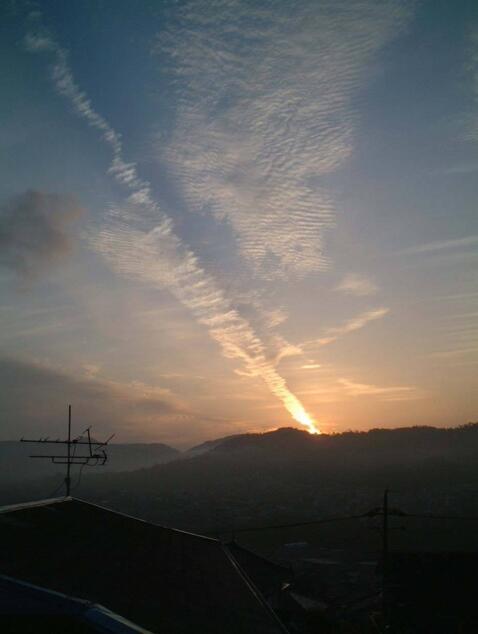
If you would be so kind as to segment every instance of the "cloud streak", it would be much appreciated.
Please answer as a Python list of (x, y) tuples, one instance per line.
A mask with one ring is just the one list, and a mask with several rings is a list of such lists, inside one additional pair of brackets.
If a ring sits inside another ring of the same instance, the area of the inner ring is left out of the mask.
[[(125, 383), (109, 380), (85, 369), (84, 374), (72, 374), (61, 368), (36, 361), (0, 356), (0, 381), (3, 387), (3, 394), (0, 410), (1, 419), (4, 423), (3, 433), (9, 438), (17, 438), (19, 434), (37, 434), (38, 430), (52, 428), (52, 412), (63, 413), (66, 402), (72, 402), (76, 412), (85, 426), (94, 425), (97, 433), (115, 433), (121, 437), (135, 438), (139, 428), (157, 440), (158, 435), (157, 422), (161, 421), (163, 430), (167, 430), (168, 440), (179, 440), (175, 426), (203, 420), (200, 415), (189, 410), (167, 390), (135, 382)], [(59, 430), (63, 425), (63, 418), (60, 414), (56, 419)]]
[(442, 251), (454, 249), (461, 249), (478, 245), (478, 236), (474, 235), (475, 236), (467, 236), (462, 238), (440, 241), (436, 241), (408, 248), (400, 251), (398, 255), (410, 255), (440, 252)]
[(53, 55), (52, 78), (56, 89), (72, 106), (77, 115), (98, 131), (112, 152), (112, 161), (109, 171), (116, 181), (130, 192), (124, 209), (112, 209), (105, 225), (92, 240), (95, 247), (115, 269), (124, 275), (156, 286), (165, 287), (192, 312), (196, 319), (207, 328), (210, 336), (221, 345), (224, 356), (242, 361), (248, 373), (261, 378), (270, 390), (282, 403), (294, 420), (305, 426), (312, 432), (317, 431), (313, 421), (299, 400), (289, 389), (284, 378), (278, 373), (265, 347), (246, 320), (233, 307), (222, 291), (200, 265), (197, 256), (175, 235), (171, 220), (162, 211), (153, 198), (150, 184), (139, 177), (135, 164), (124, 161), (121, 137), (93, 107), (86, 95), (76, 84), (68, 62), (68, 54), (49, 37), (31, 34), (26, 37), (26, 47), (33, 52), (47, 52)]
[(380, 319), (389, 313), (389, 309), (384, 307), (365, 312), (345, 322), (340, 326), (327, 329), (324, 337), (318, 339), (310, 340), (301, 345), (303, 347), (317, 347), (327, 345), (334, 342), (343, 336), (350, 333), (361, 329), (371, 322)]
[(342, 1), (304, 2), (292, 5), (272, 0), (254, 4), (243, 0), (222, 0), (212, 3), (206, 0), (182, 3), (175, 13), (172, 25), (160, 34), (155, 51), (163, 70), (172, 76), (171, 88), (177, 99), (175, 131), (169, 141), (158, 140), (158, 155), (176, 177), (190, 210), (209, 213), (220, 219), (227, 218), (237, 239), (241, 253), (257, 275), (266, 279), (300, 277), (327, 268), (328, 261), (324, 251), (324, 234), (334, 224), (335, 202), (323, 182), (324, 177), (342, 166), (352, 153), (357, 114), (352, 100), (367, 78), (367, 68), (375, 53), (399, 31), (410, 14), (404, 3), (367, 1), (356, 3)]
[(410, 400), (418, 398), (415, 387), (405, 386), (388, 386), (386, 387), (374, 385), (357, 383), (344, 378), (339, 378), (338, 382), (343, 388), (348, 396), (356, 397), (359, 396), (378, 396), (381, 400), (392, 401)]
[(345, 276), (336, 288), (337, 291), (356, 296), (367, 296), (375, 294), (378, 290), (378, 288), (370, 279), (363, 275), (355, 273), (350, 273)]

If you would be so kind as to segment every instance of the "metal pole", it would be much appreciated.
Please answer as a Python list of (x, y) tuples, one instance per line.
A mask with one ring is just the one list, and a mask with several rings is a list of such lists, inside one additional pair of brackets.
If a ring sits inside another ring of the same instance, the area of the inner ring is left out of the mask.
[(388, 571), (388, 555), (389, 551), (388, 536), (388, 493), (389, 493), (388, 489), (385, 489), (383, 499), (383, 560), (384, 580)]
[(68, 432), (67, 455), (67, 475), (65, 480), (66, 486), (66, 496), (69, 497), (70, 493), (70, 488), (71, 480), (70, 476), (71, 460), (70, 449), (71, 451), (71, 404), (68, 407)]
[(382, 554), (383, 564), (383, 568), (382, 572), (383, 576), (382, 596), (383, 606), (383, 613), (386, 624), (388, 622), (388, 567), (389, 563), (388, 518), (388, 489), (385, 489), (383, 499), (383, 507), (382, 511), (383, 515), (383, 528), (382, 526), (383, 534), (383, 550)]

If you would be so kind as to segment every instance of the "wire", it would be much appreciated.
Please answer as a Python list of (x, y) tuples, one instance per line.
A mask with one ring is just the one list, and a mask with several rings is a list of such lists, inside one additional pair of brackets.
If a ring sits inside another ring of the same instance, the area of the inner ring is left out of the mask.
[(275, 529), (292, 528), (313, 525), (318, 525), (341, 521), (344, 521), (354, 519), (362, 519), (370, 516), (369, 512), (357, 515), (339, 516), (308, 521), (283, 524), (269, 525), (256, 526), (239, 528), (239, 529), (232, 528), (221, 530), (216, 529), (204, 532), (211, 534), (230, 533), (240, 533)]
[(86, 466), (92, 467), (97, 465), (99, 461), (96, 457), (96, 462), (92, 463), (88, 460), (82, 464), (79, 470), (78, 478), (75, 484), (72, 489), (72, 490), (76, 490), (80, 484), (82, 476), (83, 468)]
[(423, 514), (416, 514), (404, 513), (402, 517), (409, 518), (436, 519), (439, 520), (457, 520), (474, 521), (478, 521), (478, 516), (449, 516), (445, 515)]
[[(71, 456), (71, 460), (73, 460), (75, 456), (76, 452), (77, 444), (77, 442), (73, 441), (74, 445), (73, 450), (73, 455)], [(76, 441), (81, 440), (81, 436), (80, 435)]]
[[(58, 487), (47, 497), (51, 498), (56, 496), (56, 495), (61, 489), (65, 484), (65, 480), (62, 480), (62, 481)], [(71, 458), (72, 460), (75, 456), (77, 446), (77, 444), (75, 441), (73, 448), (73, 454)], [(81, 440), (81, 436), (80, 435), (77, 439), (77, 440)]]
[[(284, 524), (276, 524), (237, 528), (231, 528), (207, 530), (204, 533), (216, 535), (226, 533), (230, 533), (234, 534), (239, 533), (252, 532), (277, 529), (292, 528), (296, 528), (306, 526), (318, 525), (355, 519), (361, 519), (382, 516), (383, 512), (381, 508), (377, 508), (358, 515), (340, 516)], [(426, 514), (412, 514), (401, 511), (392, 511), (387, 514), (391, 517), (397, 516), (404, 519), (411, 518), (433, 519), (440, 520), (461, 520), (478, 521), (478, 516), (453, 516)]]
[(72, 490), (76, 490), (80, 484), (82, 475), (83, 469), (87, 464), (86, 462), (82, 464), (79, 470), (79, 472), (77, 480), (75, 484), (72, 489)]
[(60, 484), (48, 497), (48, 499), (55, 497), (56, 495), (61, 489), (65, 484), (65, 482), (63, 479)]

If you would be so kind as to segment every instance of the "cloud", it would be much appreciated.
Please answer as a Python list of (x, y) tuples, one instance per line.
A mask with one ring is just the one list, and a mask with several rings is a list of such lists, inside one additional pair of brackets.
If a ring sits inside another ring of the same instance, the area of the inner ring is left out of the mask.
[(69, 225), (82, 214), (83, 210), (73, 196), (29, 190), (20, 195), (5, 202), (0, 209), (0, 266), (6, 267), (22, 277), (31, 278), (69, 253), (73, 244), (68, 231)]
[(349, 294), (357, 296), (366, 296), (375, 294), (378, 290), (378, 288), (370, 279), (363, 275), (355, 273), (350, 273), (345, 276), (336, 288), (336, 290)]
[(185, 447), (216, 435), (228, 435), (248, 428), (248, 424), (243, 421), (214, 416), (191, 410), (168, 389), (139, 382), (121, 382), (112, 380), (95, 372), (92, 376), (88, 366), (83, 368), (84, 373), (75, 373), (43, 361), (0, 356), (0, 383), (2, 387), (2, 398), (0, 402), (0, 416), (3, 439), (17, 440), (22, 436), (47, 436), (54, 437), (64, 436), (68, 402), (72, 404), (74, 434), (79, 433), (88, 426), (92, 426), (95, 437), (102, 438), (114, 433), (116, 442), (163, 442), (179, 447)]
[(471, 56), (467, 68), (471, 75), (472, 92), (475, 103), (475, 108), (470, 117), (470, 128), (467, 135), (467, 139), (474, 142), (478, 141), (478, 117), (476, 109), (476, 102), (478, 102), (478, 29), (475, 25), (470, 31), (470, 46)]
[(367, 79), (369, 64), (381, 47), (399, 32), (409, 15), (407, 5), (394, 2), (352, 2), (332, 0), (291, 4), (266, 0), (255, 4), (241, 0), (227, 0), (217, 3), (196, 1), (181, 3), (159, 36), (155, 50), (162, 71), (172, 78), (169, 93), (175, 97), (175, 130), (169, 138), (158, 138), (157, 150), (161, 165), (166, 164), (178, 183), (189, 210), (210, 213), (219, 219), (227, 219), (235, 234), (242, 255), (251, 264), (256, 275), (266, 279), (300, 277), (327, 268), (328, 260), (324, 251), (324, 234), (334, 223), (335, 205), (332, 195), (323, 184), (323, 177), (340, 168), (351, 155), (358, 116), (352, 100)]
[(306, 347), (321, 346), (327, 345), (335, 341), (344, 335), (357, 330), (361, 329), (371, 322), (380, 319), (389, 313), (389, 309), (384, 307), (365, 312), (345, 322), (340, 326), (327, 329), (325, 332), (325, 336), (318, 339), (310, 340), (302, 344), (302, 348)]
[(249, 374), (261, 378), (295, 420), (314, 432), (315, 426), (299, 399), (290, 391), (284, 378), (277, 372), (274, 360), (247, 320), (242, 317), (215, 282), (203, 269), (196, 255), (174, 232), (171, 221), (154, 200), (150, 184), (139, 177), (135, 164), (124, 162), (121, 137), (94, 108), (84, 92), (78, 88), (68, 63), (68, 54), (49, 37), (30, 34), (26, 39), (26, 46), (33, 52), (44, 51), (53, 55), (51, 71), (55, 88), (73, 107), (76, 113), (101, 134), (102, 138), (112, 151), (112, 162), (109, 171), (116, 181), (128, 190), (129, 195), (125, 206), (112, 208), (102, 229), (92, 239), (92, 244), (107, 260), (114, 269), (126, 276), (157, 287), (166, 288), (193, 313), (198, 322), (206, 327), (211, 337), (220, 344), (225, 357), (241, 360)]
[(322, 404), (329, 403), (338, 403), (343, 402), (345, 398), (351, 398), (366, 397), (385, 402), (411, 401), (423, 398), (425, 395), (423, 391), (413, 386), (387, 386), (365, 383), (359, 383), (344, 377), (336, 376), (334, 373), (329, 376), (325, 375), (322, 379), (320, 386), (307, 387), (298, 393), (302, 396), (306, 396), (314, 402)]
[(157, 422), (162, 421), (164, 426), (174, 426), (195, 416), (163, 389), (132, 383), (120, 383), (101, 378), (97, 374), (73, 375), (59, 368), (40, 362), (6, 357), (0, 357), (0, 382), (3, 394), (0, 406), (0, 415), (4, 437), (15, 439), (22, 435), (45, 433), (61, 433), (64, 426), (64, 414), (67, 403), (72, 403), (76, 420), (81, 420), (81, 430), (91, 424), (95, 427), (95, 433), (103, 434), (117, 433), (118, 439), (140, 435), (151, 436), (153, 431), (158, 439)]
[(354, 397), (359, 396), (377, 396), (381, 398), (381, 400), (393, 401), (410, 400), (417, 398), (416, 388), (407, 386), (393, 386), (385, 387), (368, 384), (357, 383), (344, 378), (339, 378), (338, 382), (344, 389), (347, 395)]
[(476, 355), (478, 352), (478, 346), (474, 345), (472, 341), (470, 346), (460, 347), (456, 347), (451, 350), (441, 351), (433, 353), (430, 356), (433, 358), (442, 358), (446, 359), (456, 357), (471, 355)]
[(460, 163), (455, 165), (447, 166), (435, 169), (432, 172), (432, 174), (441, 176), (471, 174), (478, 171), (478, 162), (470, 162), (468, 163)]
[(461, 238), (442, 241), (436, 241), (419, 245), (398, 251), (398, 255), (411, 255), (427, 253), (432, 253), (454, 249), (461, 249), (474, 246), (478, 244), (478, 236), (469, 236)]
[(443, 301), (453, 303), (457, 303), (461, 305), (464, 302), (474, 302), (478, 297), (478, 292), (466, 292), (464, 293), (455, 293), (444, 295), (438, 295), (419, 301)]

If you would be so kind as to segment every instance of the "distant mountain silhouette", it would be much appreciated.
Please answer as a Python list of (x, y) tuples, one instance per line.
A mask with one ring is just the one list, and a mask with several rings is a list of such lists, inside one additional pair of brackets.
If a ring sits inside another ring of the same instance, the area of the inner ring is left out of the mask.
[(207, 441), (195, 446), (184, 452), (183, 457), (191, 457), (196, 456), (213, 451), (228, 451), (239, 450), (256, 446), (257, 447), (270, 444), (274, 444), (281, 439), (294, 437), (303, 439), (303, 442), (307, 443), (311, 437), (309, 433), (295, 428), (283, 427), (270, 432), (260, 433), (248, 433), (231, 435), (212, 440)]
[[(74, 495), (162, 524), (202, 532), (222, 528), (306, 521), (315, 518), (362, 513), (380, 503), (384, 488), (390, 488), (394, 505), (410, 513), (478, 515), (478, 424), (469, 424), (455, 428), (415, 427), (315, 435), (293, 428), (284, 428), (261, 434), (243, 434), (209, 441), (181, 454), (168, 448), (163, 464), (156, 455), (150, 458), (158, 463), (150, 467), (142, 455), (141, 469), (121, 472), (106, 472), (99, 469), (85, 470), (80, 485), (73, 489)], [(3, 504), (47, 497), (65, 474), (57, 468), (55, 476), (49, 464), (51, 477), (25, 486), (0, 488)], [(116, 466), (135, 463), (122, 460)], [(353, 537), (344, 533), (342, 537), (353, 541)], [(335, 539), (335, 526), (329, 536)], [(28, 459), (22, 463), (35, 467)], [(425, 531), (424, 542), (431, 537)]]
[(312, 435), (305, 431), (295, 428), (284, 427), (270, 432), (234, 435), (206, 442), (189, 450), (183, 456), (194, 456), (210, 453), (226, 453), (259, 451), (266, 455), (272, 456), (277, 452), (287, 452), (281, 456), (286, 460), (297, 457), (295, 453), (312, 454), (328, 462), (338, 454), (341, 458), (350, 455), (357, 461), (370, 462), (372, 458), (381, 462), (400, 460), (414, 461), (426, 458), (455, 456), (459, 453), (465, 457), (475, 457), (478, 450), (478, 423), (470, 423), (456, 428), (439, 428), (428, 426), (420, 426), (389, 429), (379, 428), (361, 432), (350, 431), (336, 434), (328, 434)]
[(345, 433), (332, 435), (314, 435), (292, 428), (282, 428), (269, 433), (231, 436), (206, 443), (192, 451), (181, 454), (181, 459), (135, 472), (102, 475), (97, 472), (89, 476), (82, 486), (82, 494), (105, 502), (124, 511), (171, 525), (200, 530), (217, 525), (242, 525), (251, 522), (292, 521), (313, 516), (362, 511), (379, 500), (385, 487), (393, 488), (395, 500), (409, 511), (478, 512), (478, 497), (468, 493), (478, 489), (478, 424), (470, 424), (459, 428), (443, 429), (420, 427)]

